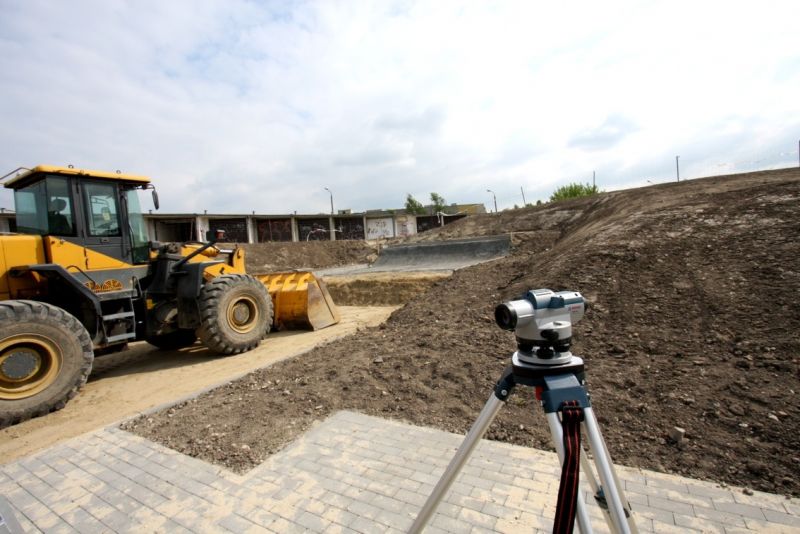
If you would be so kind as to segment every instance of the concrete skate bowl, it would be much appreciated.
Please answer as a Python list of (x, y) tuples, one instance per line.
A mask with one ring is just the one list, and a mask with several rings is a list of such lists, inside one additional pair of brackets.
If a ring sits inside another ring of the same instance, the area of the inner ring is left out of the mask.
[(375, 262), (368, 266), (353, 266), (322, 271), (327, 286), (335, 302), (341, 305), (366, 306), (402, 305), (425, 291), (437, 282), (450, 277), (455, 270), (503, 257), (509, 254), (511, 246), (510, 235), (484, 237), (397, 245), (384, 248)]
[(391, 246), (382, 250), (378, 258), (370, 267), (370, 271), (427, 271), (454, 270), (499, 258), (507, 255), (510, 250), (510, 239), (509, 235), (492, 236), (443, 241), (406, 244)]

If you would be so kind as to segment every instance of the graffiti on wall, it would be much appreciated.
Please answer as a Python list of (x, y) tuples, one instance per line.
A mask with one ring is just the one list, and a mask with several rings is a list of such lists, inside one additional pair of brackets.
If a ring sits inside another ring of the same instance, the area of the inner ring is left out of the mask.
[(257, 221), (257, 234), (258, 242), (279, 241), (292, 241), (292, 228), (291, 219), (288, 218), (284, 219), (277, 219), (261, 220)]
[(360, 218), (334, 218), (334, 226), (336, 230), (336, 240), (361, 240), (365, 239), (363, 220)]
[(298, 220), (298, 228), (300, 241), (329, 240), (329, 223), (327, 218), (321, 218), (317, 219), (306, 219)]
[(374, 239), (394, 237), (393, 226), (394, 226), (392, 217), (383, 218), (367, 219), (367, 239)]
[(223, 230), (225, 233), (224, 241), (232, 243), (248, 243), (247, 220), (243, 218), (239, 219), (213, 219), (209, 221), (210, 230), (214, 231)]

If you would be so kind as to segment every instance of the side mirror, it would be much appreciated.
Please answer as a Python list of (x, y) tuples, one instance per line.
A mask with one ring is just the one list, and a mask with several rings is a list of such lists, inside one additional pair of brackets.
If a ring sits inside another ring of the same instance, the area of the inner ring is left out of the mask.
[(160, 206), (157, 191), (153, 188), (151, 193), (152, 195), (153, 204), (156, 210), (158, 210)]

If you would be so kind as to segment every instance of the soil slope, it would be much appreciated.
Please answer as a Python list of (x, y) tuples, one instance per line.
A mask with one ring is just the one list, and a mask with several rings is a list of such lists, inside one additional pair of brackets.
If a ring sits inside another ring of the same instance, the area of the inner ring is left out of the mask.
[[(514, 232), (516, 248), (510, 257), (458, 271), (451, 279), (439, 281), (393, 314), (386, 324), (319, 348), (303, 357), (281, 363), (164, 412), (127, 423), (127, 428), (178, 450), (242, 472), (254, 466), (312, 424), (338, 409), (351, 409), (464, 433), (475, 419), (515, 348), (513, 335), (494, 326), (493, 309), (501, 301), (518, 297), (527, 289), (543, 287), (581, 291), (594, 305), (575, 327), (574, 352), (586, 360), (590, 393), (613, 459), (618, 463), (800, 496), (800, 407), (799, 394), (800, 324), (800, 171), (790, 169), (661, 185), (492, 215), (470, 217), (414, 239), (423, 240)], [(489, 431), (488, 438), (550, 449), (548, 427), (530, 390), (520, 387)], [(668, 436), (675, 426), (685, 429), (685, 439), (678, 444)]]
[(377, 258), (378, 244), (362, 241), (343, 241), (277, 242), (250, 244), (238, 244), (245, 249), (245, 258), (247, 271), (253, 273), (264, 273), (276, 271), (299, 269), (313, 269), (371, 262)]

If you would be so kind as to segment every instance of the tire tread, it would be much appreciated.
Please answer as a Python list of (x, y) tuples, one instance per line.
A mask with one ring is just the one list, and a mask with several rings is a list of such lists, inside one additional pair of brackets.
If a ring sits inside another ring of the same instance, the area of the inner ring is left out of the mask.
[(30, 300), (9, 300), (0, 302), (0, 319), (7, 321), (36, 321), (60, 326), (78, 340), (81, 351), (78, 369), (66, 394), (55, 398), (48, 398), (36, 405), (20, 410), (7, 410), (0, 407), (0, 429), (15, 424), (62, 409), (68, 401), (75, 397), (80, 389), (85, 385), (92, 368), (94, 357), (94, 352), (91, 338), (83, 325), (73, 316), (64, 310), (48, 303)]
[[(227, 355), (237, 354), (251, 350), (257, 346), (268, 333), (272, 324), (273, 312), (271, 298), (264, 285), (253, 276), (241, 274), (231, 274), (217, 277), (206, 283), (202, 290), (199, 301), (201, 324), (197, 331), (198, 336), (203, 344), (214, 352)], [(246, 285), (258, 292), (262, 292), (266, 296), (267, 310), (267, 327), (259, 336), (246, 343), (235, 343), (228, 339), (219, 329), (218, 323), (220, 298), (227, 292), (239, 285)]]

